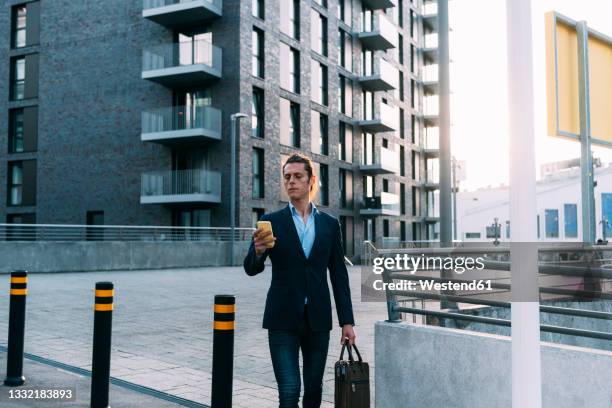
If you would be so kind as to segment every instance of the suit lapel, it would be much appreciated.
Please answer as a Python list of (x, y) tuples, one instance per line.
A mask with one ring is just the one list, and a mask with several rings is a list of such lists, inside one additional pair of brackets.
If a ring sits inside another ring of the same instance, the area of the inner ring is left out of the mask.
[(306, 257), (301, 244), (299, 238), (291, 212), (289, 205), (285, 208), (284, 213), (282, 218), (284, 222), (286, 231), (289, 237), (293, 240), (294, 244), (298, 248), (298, 252), (304, 260)]

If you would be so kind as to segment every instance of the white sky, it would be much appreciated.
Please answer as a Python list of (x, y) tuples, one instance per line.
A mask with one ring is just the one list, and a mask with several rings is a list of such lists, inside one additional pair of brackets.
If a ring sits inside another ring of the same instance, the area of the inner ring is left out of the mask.
[[(462, 190), (508, 182), (508, 177), (507, 80), (506, 17), (506, 0), (451, 0), (449, 4), (450, 24), (452, 31), (450, 35), (451, 77), (451, 120), (453, 125), (451, 129), (452, 153), (457, 159), (466, 161), (467, 179), (460, 185)], [(589, 27), (612, 37), (612, 0), (532, 0), (532, 9), (536, 132), (535, 137), (537, 168), (535, 176), (539, 177), (539, 165), (547, 162), (580, 157), (580, 143), (548, 136), (546, 127), (545, 34), (545, 13), (554, 10), (574, 20), (586, 20)], [(612, 162), (612, 149), (594, 147), (595, 157), (601, 157), (603, 162)]]

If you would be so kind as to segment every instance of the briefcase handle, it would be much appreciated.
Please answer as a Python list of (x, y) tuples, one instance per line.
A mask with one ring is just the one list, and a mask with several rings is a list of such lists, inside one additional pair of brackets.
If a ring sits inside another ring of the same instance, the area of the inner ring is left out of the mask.
[(362, 363), (362, 358), (360, 354), (356, 345), (354, 343), (351, 348), (351, 346), (349, 342), (347, 337), (343, 343), (340, 356), (340, 360), (343, 360), (343, 357), (345, 348), (347, 349), (349, 358), (349, 361), (353, 362), (354, 360), (351, 349), (352, 347), (356, 350), (355, 351), (357, 354), (359, 362)]

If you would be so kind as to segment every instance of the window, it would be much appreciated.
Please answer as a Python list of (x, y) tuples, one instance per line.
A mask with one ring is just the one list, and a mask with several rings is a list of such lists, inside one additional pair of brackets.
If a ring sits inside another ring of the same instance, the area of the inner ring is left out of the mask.
[(253, 148), (252, 157), (252, 198), (257, 199), (264, 198), (264, 150), (259, 148)]
[(602, 220), (605, 226), (606, 233), (605, 237), (608, 237), (612, 231), (612, 193), (602, 193), (601, 196)]
[(251, 125), (252, 129), (251, 133), (253, 137), (262, 138), (264, 137), (264, 93), (263, 89), (258, 88), (254, 87), (252, 97), (252, 123)]
[(404, 78), (403, 71), (399, 70), (398, 72), (399, 76), (399, 88), (398, 86), (399, 99), (400, 101), (404, 101)]
[(351, 36), (347, 32), (342, 29), (339, 29), (339, 48), (338, 57), (339, 59), (338, 64), (345, 69), (352, 72), (353, 68), (352, 59), (352, 43)]
[(352, 116), (352, 81), (344, 76), (340, 75), (339, 78), (339, 111), (343, 114), (347, 116)]
[(353, 174), (350, 170), (344, 169), (339, 169), (339, 179), (340, 201), (340, 208), (352, 208), (353, 204)]
[(319, 164), (315, 163), (315, 171), (318, 167), (318, 179), (319, 181), (318, 204), (323, 205), (329, 205), (329, 193), (328, 188), (329, 190), (328, 175), (328, 166), (324, 164)]
[(416, 16), (414, 11), (412, 10), (410, 10), (410, 32), (411, 36), (415, 41), (417, 40), (416, 35), (417, 37), (416, 22)]
[(252, 0), (252, 15), (261, 19), (264, 19), (265, 16), (264, 11), (264, 0)]
[(25, 64), (26, 60), (25, 57), (21, 57), (12, 59), (11, 70), (11, 79), (12, 77), (11, 86), (11, 100), (17, 100), (24, 99), (25, 95)]
[(324, 65), (313, 59), (311, 59), (311, 98), (313, 101), (325, 106), (329, 105), (328, 104), (328, 68)]
[(389, 237), (389, 221), (388, 219), (384, 219), (383, 222), (383, 237)]
[(375, 188), (374, 184), (374, 180), (373, 176), (364, 176), (363, 179), (363, 190), (364, 198), (371, 197), (375, 196), (374, 195)]
[(400, 145), (399, 155), (400, 157), (400, 176), (405, 176), (405, 147), (402, 145)]
[(405, 185), (404, 183), (400, 183), (400, 211), (401, 215), (405, 215), (406, 213), (406, 209), (405, 190)]
[(398, 110), (399, 118), (399, 135), (401, 139), (404, 139), (405, 137), (405, 121), (404, 117), (405, 117), (403, 108), (399, 108)]
[(9, 186), (9, 194), (8, 205), (14, 206), (23, 205), (23, 164), (20, 160), (20, 162), (9, 162), (9, 170), (8, 174)]
[(351, 16), (352, 8), (351, 9), (352, 4), (352, 0), (338, 0), (338, 19), (346, 24), (350, 26), (352, 26)]
[(400, 221), (400, 241), (403, 242), (407, 241), (406, 230), (406, 222), (404, 221)]
[(300, 19), (299, 12), (300, 14), (299, 0), (286, 0), (284, 1), (280, 1), (280, 31), (289, 36), (299, 41)]
[(559, 228), (558, 209), (545, 209), (545, 238), (559, 238)]
[[(564, 204), (564, 230), (566, 238), (577, 238), (577, 204)], [(604, 230), (607, 232), (609, 226), (605, 223), (610, 221), (608, 220), (602, 219)], [(606, 237), (608, 233), (602, 235)]]
[(315, 9), (311, 9), (311, 48), (316, 52), (326, 57), (328, 52), (327, 41), (328, 37), (327, 32), (327, 18), (316, 11)]
[(399, 0), (398, 5), (398, 22), (399, 27), (403, 28), (404, 27), (403, 18), (403, 11), (404, 9), (403, 4), (403, 0)]
[(415, 82), (412, 78), (410, 82), (411, 101), (411, 106), (414, 110), (416, 107), (416, 93)]
[(403, 65), (404, 63), (403, 41), (403, 36), (400, 32), (398, 35), (398, 62)]
[(374, 111), (374, 93), (369, 91), (362, 91), (362, 103), (363, 111), (362, 116), (363, 120), (371, 120), (375, 118)]
[(299, 124), (300, 120), (299, 105), (284, 98), (280, 98), (280, 144), (298, 148), (300, 147), (300, 129)]
[(362, 153), (361, 164), (365, 165), (369, 165), (374, 164), (375, 153), (374, 148), (375, 150), (374, 141), (374, 135), (370, 133), (362, 133)]
[(416, 74), (415, 65), (416, 67), (416, 58), (417, 58), (415, 46), (412, 43), (410, 46), (410, 65), (411, 73)]
[(299, 93), (300, 82), (299, 79), (300, 66), (299, 59), (299, 51), (286, 44), (281, 42), (280, 45), (280, 84), (283, 89), (296, 93)]
[(390, 180), (386, 179), (381, 180), (383, 181), (382, 191), (385, 192), (389, 192), (389, 181)]
[(352, 138), (353, 140), (352, 131), (352, 126), (340, 120), (339, 125), (339, 150), (338, 148), (339, 155), (338, 159), (348, 162), (352, 162)]
[(26, 34), (27, 12), (27, 5), (19, 5), (13, 7), (12, 24), (12, 47), (17, 48), (26, 46)]
[(313, 110), (311, 113), (311, 152), (323, 155), (328, 155), (328, 116)]
[(265, 210), (261, 208), (253, 208), (252, 211), (252, 227), (255, 228), (256, 228), (257, 223), (264, 214), (265, 212)]
[(419, 216), (420, 214), (420, 209), (419, 192), (418, 188), (413, 186), (412, 189), (412, 216)]
[(9, 153), (18, 153), (24, 151), (24, 109), (16, 109), (9, 111)]
[(412, 171), (411, 175), (413, 180), (416, 180), (417, 176), (417, 167), (416, 152), (413, 150), (411, 150), (411, 167)]
[(465, 238), (468, 239), (480, 239), (481, 237), (481, 233), (479, 232), (466, 232), (465, 234)]
[(264, 78), (264, 35), (263, 31), (259, 29), (254, 27), (252, 34), (252, 75), (262, 78)]

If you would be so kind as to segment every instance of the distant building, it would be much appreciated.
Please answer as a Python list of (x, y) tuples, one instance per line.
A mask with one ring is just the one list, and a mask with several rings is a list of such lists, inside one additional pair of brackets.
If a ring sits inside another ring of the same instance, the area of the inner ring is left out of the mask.
[[(536, 183), (537, 198), (537, 238), (541, 241), (582, 241), (581, 198), (580, 168), (566, 166), (574, 162), (567, 161), (556, 164), (549, 164), (543, 170), (544, 178)], [(458, 192), (457, 197), (457, 209), (458, 239), (465, 241), (490, 241), (494, 239), (496, 231), (502, 242), (510, 239), (512, 230), (509, 219), (509, 191), (508, 186), (503, 185), (496, 188), (489, 188), (466, 192)], [(602, 238), (604, 233), (612, 238), (612, 165), (603, 168), (600, 163), (595, 170), (595, 180), (598, 184), (595, 188), (596, 237)], [(493, 225), (496, 217), (499, 225), (497, 232)], [(557, 172), (551, 172), (554, 167)], [(606, 231), (602, 230), (606, 225)]]

